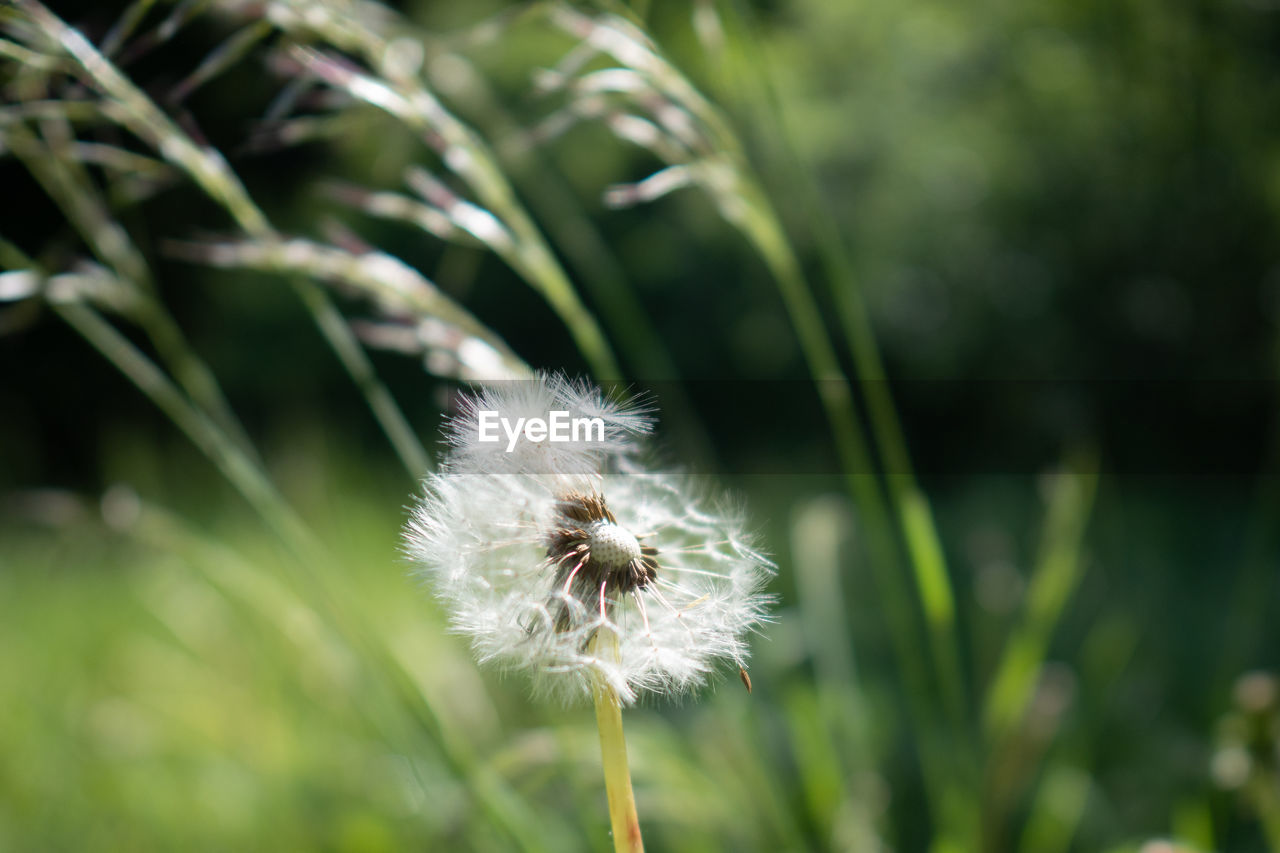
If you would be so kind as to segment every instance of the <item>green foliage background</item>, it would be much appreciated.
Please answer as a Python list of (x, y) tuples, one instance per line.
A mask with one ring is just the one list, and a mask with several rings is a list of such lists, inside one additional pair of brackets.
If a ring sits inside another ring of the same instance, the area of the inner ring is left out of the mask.
[[(641, 822), (652, 850), (1166, 850), (1280, 850), (1280, 703), (1276, 696), (1278, 563), (1275, 392), (1280, 321), (1280, 18), (1269, 4), (1240, 2), (700, 2), (573, 7), (596, 25), (628, 20), (711, 106), (705, 117), (649, 73), (645, 101), (616, 97), (557, 137), (532, 145), (528, 133), (566, 108), (565, 91), (537, 94), (537, 81), (579, 42), (553, 23), (558, 5), (405, 3), (388, 18), (374, 5), (326, 2), (327, 26), (287, 18), (291, 4), (51, 4), (50, 9), (101, 47), (119, 21), (137, 19), (116, 60), (126, 76), (194, 141), (221, 151), (271, 228), (257, 235), (127, 120), (75, 117), (69, 104), (101, 95), (27, 1), (3, 8), (0, 261), (12, 273), (56, 276), (95, 256), (117, 282), (145, 291), (76, 214), (76, 199), (97, 199), (138, 249), (158, 306), (221, 385), (248, 438), (247, 462), (274, 494), (254, 502), (108, 359), (86, 330), (95, 317), (182, 384), (145, 319), (89, 297), (60, 303), (49, 285), (0, 305), (0, 850), (606, 850), (611, 847), (591, 711), (531, 704), (524, 684), (480, 671), (396, 550), (415, 474), (314, 322), (320, 298), (352, 324), (386, 319), (359, 284), (302, 285), (281, 274), (198, 264), (173, 245), (296, 236), (345, 249), (364, 243), (404, 260), (532, 366), (631, 382), (656, 394), (668, 458), (716, 477), (742, 496), (779, 564), (777, 622), (756, 644), (752, 696), (729, 676), (705, 695), (626, 713)], [(421, 84), (479, 139), (515, 192), (509, 209), (491, 204), (433, 151), (429, 132), (313, 82), (290, 115), (317, 119), (317, 137), (293, 142), (263, 118), (301, 71), (298, 44), (371, 68), (391, 45), (422, 45)], [(554, 296), (535, 252), (504, 257), (476, 239), (444, 240), (345, 203), (332, 185), (402, 192), (405, 169), (419, 165), (508, 224), (523, 209), (620, 366), (614, 371)], [(667, 164), (610, 132), (609, 117), (657, 106), (682, 110), (705, 135), (688, 162), (731, 164), (728, 188), (701, 183), (619, 211), (602, 202), (608, 186), (641, 180)], [(456, 378), (424, 372), (421, 354), (360, 350), (431, 454)], [(66, 135), (158, 163), (157, 177), (64, 146)], [(252, 40), (184, 99), (171, 97), (199, 66), (243, 34)], [(597, 55), (586, 73), (626, 63)], [(383, 42), (349, 42), (364, 26)]]

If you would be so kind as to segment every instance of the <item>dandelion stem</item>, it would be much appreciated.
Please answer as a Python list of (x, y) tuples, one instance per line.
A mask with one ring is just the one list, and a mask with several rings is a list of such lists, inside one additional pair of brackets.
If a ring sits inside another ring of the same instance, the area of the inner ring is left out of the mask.
[[(622, 727), (621, 706), (617, 692), (609, 685), (599, 681), (593, 690), (594, 700), (602, 752), (602, 759), (614, 846), (616, 853), (643, 853), (643, 845), (629, 772), (624, 733)], [(607, 631), (596, 632), (593, 645), (596, 656), (616, 659), (618, 655), (618, 641), (615, 633)]]

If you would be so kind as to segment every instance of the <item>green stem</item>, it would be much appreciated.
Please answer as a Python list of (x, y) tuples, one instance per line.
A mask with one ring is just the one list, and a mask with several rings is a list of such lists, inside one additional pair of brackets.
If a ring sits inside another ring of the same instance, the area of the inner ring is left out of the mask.
[(81, 304), (52, 304), (53, 309), (164, 412), (214, 463), (305, 565), (314, 565), (322, 555), (302, 522), (286, 504), (250, 457), (203, 410), (192, 404), (161, 370), (93, 309)]
[(304, 303), (311, 312), (315, 321), (359, 389), (364, 395), (375, 417), (380, 423), (406, 470), (415, 478), (422, 478), (432, 471), (433, 467), (425, 449), (387, 388), (378, 376), (352, 329), (325, 293), (311, 281), (298, 278), (292, 283)]
[[(643, 853), (644, 847), (638, 820), (629, 770), (621, 713), (621, 704), (616, 690), (601, 681), (592, 689), (600, 738), (612, 834), (616, 853)], [(612, 632), (597, 632), (593, 644), (595, 654), (616, 660), (618, 653), (617, 635)]]

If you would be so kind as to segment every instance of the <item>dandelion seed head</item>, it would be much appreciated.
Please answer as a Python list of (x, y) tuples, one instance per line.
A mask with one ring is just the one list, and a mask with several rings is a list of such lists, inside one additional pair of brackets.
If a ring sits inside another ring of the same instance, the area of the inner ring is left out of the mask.
[(638, 540), (630, 532), (616, 524), (606, 521), (595, 521), (587, 531), (588, 536), (587, 545), (593, 558), (608, 566), (618, 568), (641, 558), (641, 550)]
[[(754, 547), (742, 513), (712, 507), (692, 476), (646, 470), (639, 461), (653, 421), (649, 410), (609, 399), (597, 388), (556, 376), (540, 376), (536, 381), (495, 384), (465, 397), (447, 429), (450, 447), (438, 473), (431, 476), (407, 526), (404, 548), (445, 608), (455, 631), (467, 636), (480, 662), (531, 674), (535, 692), (568, 700), (588, 697), (594, 685), (605, 683), (628, 704), (644, 693), (675, 694), (699, 687), (719, 663), (746, 665), (749, 635), (766, 620), (769, 597), (760, 592), (773, 573), (773, 565)], [(605, 421), (603, 440), (559, 443), (520, 441), (508, 453), (505, 442), (482, 444), (477, 440), (480, 411), (497, 411), (510, 419), (545, 416), (554, 409)], [(601, 631), (617, 637), (617, 657), (596, 656), (593, 641)]]

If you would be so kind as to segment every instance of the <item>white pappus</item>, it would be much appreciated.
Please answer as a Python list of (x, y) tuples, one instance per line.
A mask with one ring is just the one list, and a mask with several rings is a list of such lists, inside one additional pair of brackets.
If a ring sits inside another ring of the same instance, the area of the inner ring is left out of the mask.
[[(531, 673), (536, 692), (565, 698), (588, 697), (597, 682), (611, 686), (626, 705), (643, 693), (676, 694), (700, 685), (719, 662), (735, 663), (745, 675), (747, 636), (765, 620), (770, 597), (760, 592), (774, 572), (773, 564), (754, 547), (742, 514), (721, 501), (708, 507), (690, 475), (645, 470), (638, 460), (653, 420), (643, 407), (613, 403), (598, 389), (554, 374), (488, 387), (465, 399), (447, 429), (451, 447), (436, 474), (431, 475), (405, 529), (405, 550), (444, 606), (454, 629), (468, 636), (480, 662)], [(604, 420), (604, 441), (555, 443), (521, 440), (510, 454), (502, 444), (478, 442), (479, 412), (496, 411), (509, 418), (548, 417), (553, 410)], [(593, 638), (604, 630), (617, 636), (617, 655), (597, 655)]]

